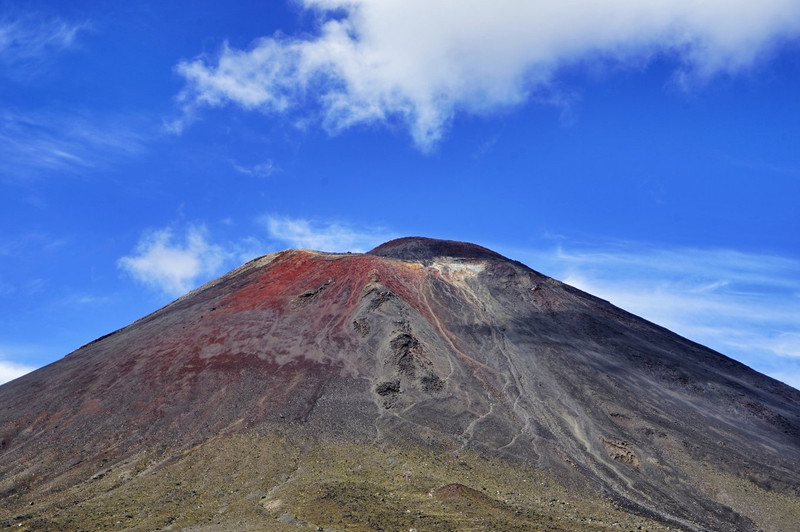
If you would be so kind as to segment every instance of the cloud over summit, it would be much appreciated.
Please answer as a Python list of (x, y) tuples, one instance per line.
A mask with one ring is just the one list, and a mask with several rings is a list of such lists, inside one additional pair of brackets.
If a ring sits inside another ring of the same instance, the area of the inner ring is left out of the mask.
[(317, 31), (307, 39), (279, 36), (258, 38), (246, 51), (224, 45), (216, 57), (202, 57), (178, 63), (176, 70), (187, 82), (179, 98), (189, 116), (200, 107), (233, 104), (268, 113), (318, 113), (325, 126), (333, 133), (356, 124), (398, 122), (406, 126), (418, 148), (429, 149), (441, 138), (455, 112), (483, 113), (518, 104), (547, 87), (561, 68), (587, 60), (640, 65), (655, 56), (667, 56), (677, 63), (676, 79), (680, 82), (702, 82), (720, 74), (732, 74), (749, 66), (784, 40), (795, 38), (800, 32), (800, 3), (795, 0), (703, 0), (609, 0), (602, 2), (587, 0), (534, 1), (500, 0), (489, 2), (469, 0), (302, 0), (303, 7), (316, 15)]

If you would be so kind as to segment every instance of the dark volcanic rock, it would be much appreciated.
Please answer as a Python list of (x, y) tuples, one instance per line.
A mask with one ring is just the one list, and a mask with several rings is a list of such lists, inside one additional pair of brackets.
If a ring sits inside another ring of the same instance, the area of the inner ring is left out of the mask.
[(367, 252), (371, 255), (399, 259), (409, 261), (427, 261), (439, 257), (446, 257), (458, 259), (503, 260), (509, 260), (499, 254), (486, 248), (470, 243), (446, 240), (440, 240), (422, 237), (405, 237), (389, 241)]
[[(289, 441), (344, 441), (383, 445), (417, 444), (448, 452), (466, 449), (536, 468), (575, 490), (587, 489), (629, 511), (682, 529), (749, 530), (774, 527), (766, 509), (781, 504), (791, 521), (800, 499), (800, 393), (739, 363), (477, 245), (418, 238), (392, 240), (364, 255), (285, 251), (257, 259), (123, 329), (87, 345), (54, 364), (0, 387), (0, 495), (8, 512), (35, 494), (69, 489), (136, 455), (156, 449), (192, 450), (227, 433), (277, 434)], [(485, 495), (456, 482), (435, 492), (437, 497), (479, 502)]]

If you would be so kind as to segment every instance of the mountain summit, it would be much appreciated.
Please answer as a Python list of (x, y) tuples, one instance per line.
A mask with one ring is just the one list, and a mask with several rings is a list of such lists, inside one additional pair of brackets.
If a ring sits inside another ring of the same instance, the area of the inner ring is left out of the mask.
[(590, 530), (594, 529), (789, 530), (800, 521), (800, 393), (733, 360), (473, 243), (402, 237), (364, 254), (335, 254), (292, 249), (258, 258), (122, 329), (86, 345), (57, 362), (0, 387), (0, 525), (48, 529), (293, 529), (309, 526), (340, 530)]
[(455, 241), (443, 240), (421, 237), (406, 237), (389, 241), (368, 252), (371, 255), (411, 261), (425, 262), (436, 258), (443, 257), (459, 259), (508, 260), (492, 250), (473, 244)]

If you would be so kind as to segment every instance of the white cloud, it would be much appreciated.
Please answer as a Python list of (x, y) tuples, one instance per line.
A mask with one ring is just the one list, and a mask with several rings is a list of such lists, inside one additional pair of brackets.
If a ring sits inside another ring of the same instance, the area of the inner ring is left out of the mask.
[(795, 332), (786, 332), (775, 335), (772, 342), (767, 345), (770, 350), (782, 356), (800, 359), (800, 331)]
[(533, 252), (515, 252), (511, 254), (531, 266), (647, 319), (795, 386), (800, 382), (800, 261), (790, 258), (725, 250), (683, 249), (659, 249), (639, 244), (616, 242), (602, 247), (565, 244), (553, 250)]
[(262, 179), (270, 177), (274, 172), (278, 170), (274, 165), (272, 160), (264, 161), (266, 162), (248, 166), (239, 164), (233, 161), (230, 162), (235, 170), (245, 175)]
[[(189, 226), (182, 235), (171, 227), (146, 233), (139, 241), (133, 253), (118, 260), (118, 267), (139, 282), (150, 286), (172, 297), (180, 296), (218, 275), (222, 274), (225, 268), (231, 268), (263, 254), (287, 247), (312, 249), (326, 251), (345, 251), (360, 252), (368, 250), (393, 237), (381, 229), (369, 231), (355, 229), (350, 225), (332, 222), (317, 222), (301, 219), (271, 216), (264, 216), (258, 221), (267, 231), (272, 244), (267, 245), (258, 238), (248, 237), (220, 245), (210, 241), (205, 226)], [(234, 223), (228, 219), (227, 224)]]
[(782, 41), (800, 34), (800, 3), (795, 0), (605, 0), (556, 0), (533, 2), (522, 0), (300, 0), (302, 6), (317, 16), (317, 33), (305, 39), (280, 36), (258, 38), (246, 51), (224, 45), (217, 56), (179, 62), (175, 70), (187, 80), (180, 97), (186, 115), (172, 126), (178, 131), (203, 106), (220, 106), (230, 103), (270, 113), (296, 112), (307, 104), (315, 105), (329, 131), (335, 132), (359, 123), (399, 122), (408, 127), (416, 145), (429, 150), (443, 135), (456, 112), (482, 113), (518, 104), (545, 91), (560, 68), (585, 62), (641, 67), (655, 56), (669, 56), (677, 63), (676, 80), (684, 84), (704, 81), (718, 74), (731, 74), (748, 67)]
[(146, 235), (139, 242), (133, 255), (120, 258), (117, 265), (139, 281), (156, 288), (171, 296), (180, 296), (196, 287), (201, 280), (206, 280), (218, 272), (230, 254), (220, 246), (209, 243), (206, 238), (206, 230), (201, 227), (189, 227), (182, 239), (177, 237), (172, 229), (162, 229)]
[(303, 248), (324, 251), (343, 252), (341, 251), (362, 252), (371, 249), (394, 237), (381, 228), (377, 228), (369, 230), (356, 229), (349, 225), (333, 222), (314, 222), (309, 220), (271, 216), (265, 216), (262, 220), (272, 238), (280, 241), (293, 248)]
[(82, 113), (57, 114), (40, 111), (23, 113), (18, 111), (0, 110), (0, 179), (16, 181), (25, 179), (44, 171), (63, 171), (108, 166), (121, 157), (129, 157), (143, 150), (145, 138), (131, 129), (129, 124), (136, 121), (126, 117), (106, 118), (102, 119)]
[(0, 74), (18, 79), (38, 73), (46, 60), (54, 55), (75, 47), (79, 33), (89, 28), (87, 23), (71, 23), (55, 18), (46, 18), (29, 13), (19, 17), (5, 16), (0, 19), (0, 64), (8, 67), (0, 70)]
[(36, 369), (36, 367), (4, 360), (0, 360), (0, 384), (3, 384), (26, 374)]

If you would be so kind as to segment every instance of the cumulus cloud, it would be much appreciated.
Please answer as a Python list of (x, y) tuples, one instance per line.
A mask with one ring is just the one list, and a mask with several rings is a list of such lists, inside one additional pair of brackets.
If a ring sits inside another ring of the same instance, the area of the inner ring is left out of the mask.
[(224, 44), (218, 54), (180, 62), (175, 69), (187, 82), (179, 97), (186, 114), (172, 126), (179, 131), (199, 108), (236, 104), (244, 108), (278, 114), (300, 112), (310, 106), (332, 133), (363, 123), (400, 123), (406, 126), (418, 148), (429, 149), (443, 136), (455, 112), (484, 113), (523, 102), (544, 92), (562, 67), (588, 62), (640, 67), (658, 55), (676, 61), (676, 80), (682, 83), (702, 82), (719, 74), (731, 74), (751, 65), (783, 41), (800, 34), (800, 4), (795, 0), (645, 0), (555, 0), (535, 2), (520, 0), (298, 0), (305, 9), (316, 15), (317, 27), (310, 37), (298, 38), (280, 35), (260, 38), (243, 50)]
[(271, 237), (293, 248), (303, 248), (323, 251), (342, 252), (340, 251), (364, 252), (394, 237), (383, 229), (377, 228), (370, 230), (357, 229), (347, 224), (332, 222), (318, 222), (296, 218), (265, 216), (262, 220)]
[(5, 360), (0, 360), (0, 385), (22, 376), (38, 368), (35, 367)]
[(162, 291), (169, 296), (180, 296), (196, 287), (199, 282), (219, 273), (221, 267), (228, 256), (228, 252), (220, 246), (208, 242), (205, 229), (201, 227), (189, 227), (182, 237), (177, 235), (174, 230), (168, 228), (149, 233), (140, 240), (133, 254), (119, 259), (118, 266), (138, 281)]

